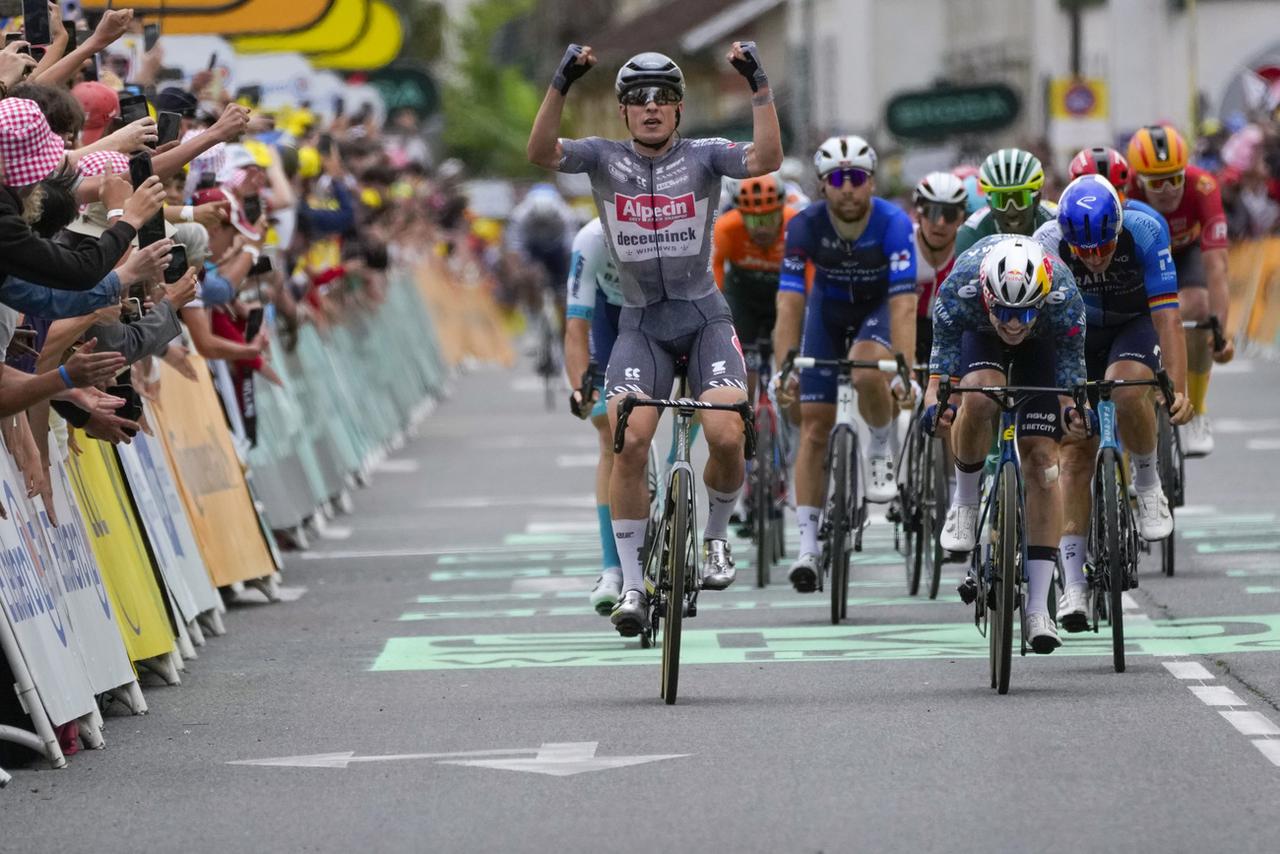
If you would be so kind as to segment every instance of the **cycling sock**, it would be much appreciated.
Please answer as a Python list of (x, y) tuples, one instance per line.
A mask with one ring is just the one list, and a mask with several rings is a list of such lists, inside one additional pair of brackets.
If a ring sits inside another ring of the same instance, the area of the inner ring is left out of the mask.
[(1142, 455), (1131, 452), (1129, 456), (1134, 485), (1135, 489), (1145, 491), (1158, 487), (1160, 484), (1157, 466), (1157, 453), (1154, 451), (1148, 454)]
[(800, 539), (800, 554), (815, 554), (819, 553), (818, 542), (818, 536), (820, 512), (819, 508), (815, 506), (798, 506), (796, 510), (799, 525)]
[(1028, 580), (1026, 603), (1027, 613), (1048, 614), (1048, 596), (1052, 585), (1058, 549), (1044, 546), (1028, 546), (1027, 576)]
[(1194, 409), (1196, 414), (1201, 415), (1206, 414), (1207, 394), (1210, 374), (1209, 370), (1201, 371), (1188, 370), (1187, 377), (1188, 399)]
[(974, 464), (968, 464), (957, 460), (955, 465), (956, 473), (956, 481), (951, 502), (960, 504), (973, 505), (980, 503), (979, 485), (981, 473), (985, 465), (985, 461)]
[(739, 495), (742, 491), (741, 486), (733, 492), (727, 493), (718, 491), (707, 485), (708, 505), (708, 515), (704, 533), (704, 539), (727, 539), (728, 533), (728, 524)]
[(597, 505), (597, 509), (602, 550), (603, 566), (605, 570), (613, 569), (620, 567), (620, 561), (613, 531), (609, 505)]
[(878, 427), (868, 425), (870, 437), (868, 451), (870, 457), (882, 456), (888, 453), (894, 423), (892, 420), (885, 425)]
[(1065, 584), (1069, 585), (1075, 583), (1088, 583), (1083, 569), (1086, 555), (1086, 537), (1081, 535), (1064, 535), (1060, 541), (1060, 550)]
[(626, 520), (613, 518), (611, 522), (623, 576), (623, 591), (636, 590), (644, 590), (643, 575), (640, 553), (643, 546), (645, 530), (648, 523), (648, 519)]

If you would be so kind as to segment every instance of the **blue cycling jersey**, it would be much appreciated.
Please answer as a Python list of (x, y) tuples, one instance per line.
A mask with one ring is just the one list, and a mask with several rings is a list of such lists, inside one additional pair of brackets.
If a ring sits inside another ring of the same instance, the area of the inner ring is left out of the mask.
[(1101, 328), (1120, 326), (1135, 318), (1158, 310), (1177, 307), (1177, 279), (1170, 249), (1168, 228), (1161, 217), (1146, 213), (1134, 203), (1126, 203), (1123, 224), (1114, 255), (1106, 270), (1094, 274), (1072, 253), (1056, 220), (1041, 226), (1034, 235), (1047, 252), (1056, 255), (1066, 263), (1074, 276), (1085, 303), (1087, 326)]
[(825, 201), (815, 202), (793, 217), (787, 227), (779, 290), (805, 293), (806, 265), (812, 263), (815, 269), (813, 288), (825, 298), (847, 302), (870, 302), (901, 294), (914, 294), (916, 286), (916, 259), (912, 223), (907, 215), (891, 203), (879, 198), (872, 198), (872, 206), (864, 232), (853, 242), (838, 237)]

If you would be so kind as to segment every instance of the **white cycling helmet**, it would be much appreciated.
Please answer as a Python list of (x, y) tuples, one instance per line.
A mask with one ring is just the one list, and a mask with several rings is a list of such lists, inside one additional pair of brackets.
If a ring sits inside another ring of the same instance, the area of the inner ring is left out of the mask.
[(1048, 295), (1053, 280), (1051, 263), (1038, 242), (1029, 237), (1010, 236), (993, 245), (983, 259), (980, 272), (981, 288), (984, 301), (988, 307), (997, 306), (1016, 308), (1039, 308)]
[(916, 186), (913, 193), (913, 202), (917, 205), (932, 203), (951, 205), (966, 205), (968, 195), (962, 180), (949, 172), (938, 171), (929, 173)]
[(859, 136), (833, 136), (820, 145), (814, 157), (814, 166), (819, 179), (825, 178), (829, 174), (840, 169), (860, 169), (873, 174), (876, 170), (877, 157), (874, 150), (866, 140)]

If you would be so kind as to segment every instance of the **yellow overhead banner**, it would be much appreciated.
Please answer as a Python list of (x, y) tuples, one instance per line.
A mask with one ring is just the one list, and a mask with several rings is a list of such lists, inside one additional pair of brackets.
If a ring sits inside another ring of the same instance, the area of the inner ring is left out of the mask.
[(134, 662), (171, 653), (174, 648), (174, 638), (163, 599), (119, 465), (109, 445), (76, 432), (76, 440), (84, 452), (78, 456), (70, 454), (66, 465), (97, 563), (100, 568), (129, 657)]
[(342, 51), (312, 54), (309, 58), (315, 67), (342, 70), (376, 70), (389, 64), (399, 56), (405, 38), (399, 14), (383, 0), (372, 0), (366, 29), (360, 39), (353, 45)]
[(191, 382), (163, 363), (160, 395), (153, 408), (156, 433), (161, 437), (205, 563), (215, 586), (274, 575), (276, 569), (263, 537), (238, 458), (233, 447), (223, 411), (204, 360), (191, 355), (199, 380)]
[[(166, 35), (217, 35), (225, 37), (241, 35), (304, 31), (319, 22), (329, 10), (336, 0), (246, 0), (237, 4), (222, 3), (222, 8), (188, 10), (178, 14), (166, 4), (164, 14), (160, 16), (161, 32)], [(85, 4), (86, 8), (106, 9), (107, 3), (97, 1)]]
[(334, 0), (331, 8), (320, 21), (305, 31), (265, 36), (249, 36), (233, 39), (237, 51), (241, 53), (269, 53), (284, 52), (315, 53), (345, 51), (357, 43), (361, 38), (369, 21), (371, 0)]

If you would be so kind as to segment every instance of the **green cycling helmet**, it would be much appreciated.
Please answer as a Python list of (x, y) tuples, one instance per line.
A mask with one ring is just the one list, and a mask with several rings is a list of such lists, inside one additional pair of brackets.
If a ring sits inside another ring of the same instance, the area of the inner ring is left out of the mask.
[(1040, 160), (1029, 152), (1015, 148), (1003, 148), (989, 155), (983, 162), (979, 170), (979, 186), (984, 194), (996, 190), (1003, 191), (1024, 189), (1034, 192), (1039, 191), (1044, 182), (1044, 172)]

